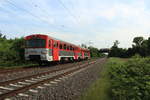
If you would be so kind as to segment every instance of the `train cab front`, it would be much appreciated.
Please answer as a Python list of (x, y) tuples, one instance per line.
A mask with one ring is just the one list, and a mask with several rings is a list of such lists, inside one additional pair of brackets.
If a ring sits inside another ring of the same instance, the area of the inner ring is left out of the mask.
[(47, 39), (46, 36), (42, 35), (30, 35), (32, 36), (28, 36), (25, 38), (26, 42), (25, 54), (25, 58), (26, 60), (37, 61), (48, 61), (52, 60), (52, 58), (50, 54), (51, 53), (50, 49), (47, 48), (47, 42), (46, 44)]

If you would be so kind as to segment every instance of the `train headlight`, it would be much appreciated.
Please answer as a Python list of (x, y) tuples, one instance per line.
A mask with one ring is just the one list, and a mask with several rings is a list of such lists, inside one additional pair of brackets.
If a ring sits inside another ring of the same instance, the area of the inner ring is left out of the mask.
[(43, 54), (47, 54), (47, 50), (44, 50), (40, 52)]

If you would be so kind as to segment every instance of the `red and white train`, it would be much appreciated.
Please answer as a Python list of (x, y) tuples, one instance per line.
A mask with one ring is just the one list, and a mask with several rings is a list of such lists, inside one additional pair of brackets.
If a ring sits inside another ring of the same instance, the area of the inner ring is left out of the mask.
[(88, 49), (82, 48), (73, 44), (63, 41), (53, 38), (47, 35), (39, 34), (33, 34), (35, 35), (30, 35), (25, 37), (26, 42), (25, 53), (25, 59), (28, 60), (34, 60), (40, 62), (38, 63), (45, 62), (59, 61), (70, 60), (74, 60), (89, 59), (90, 57), (90, 51)]

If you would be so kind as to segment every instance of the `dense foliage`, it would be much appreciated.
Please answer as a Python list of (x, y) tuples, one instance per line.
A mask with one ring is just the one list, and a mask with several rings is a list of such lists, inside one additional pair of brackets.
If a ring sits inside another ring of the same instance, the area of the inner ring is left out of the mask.
[(5, 35), (4, 37), (1, 33), (0, 35), (0, 66), (9, 66), (13, 65), (14, 66), (19, 64), (20, 63), (24, 62), (24, 40), (23, 38), (7, 39)]
[(99, 49), (98, 49), (94, 47), (91, 46), (87, 48), (90, 50), (91, 57), (103, 57), (107, 55), (104, 54), (99, 52)]
[(119, 42), (117, 41), (115, 41), (113, 46), (111, 47), (111, 51), (109, 53), (109, 57), (120, 57), (125, 58), (135, 56), (133, 55), (138, 54), (143, 57), (150, 56), (150, 37), (147, 39), (142, 38), (144, 37), (136, 37), (133, 39), (133, 43), (132, 48), (125, 49), (121, 48), (118, 47)]
[(116, 59), (111, 60), (108, 64), (108, 74), (110, 78), (111, 88), (111, 96), (112, 100), (149, 100), (150, 98), (150, 64), (150, 58), (141, 58), (135, 57), (126, 62), (122, 62)]

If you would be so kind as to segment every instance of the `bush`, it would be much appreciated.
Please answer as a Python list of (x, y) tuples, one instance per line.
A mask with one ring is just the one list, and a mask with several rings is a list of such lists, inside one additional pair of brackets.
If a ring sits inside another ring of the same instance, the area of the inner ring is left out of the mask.
[(13, 39), (0, 38), (0, 66), (12, 66), (22, 64), (25, 62), (24, 57), (24, 40), (23, 38)]
[(112, 100), (149, 100), (150, 98), (150, 64), (150, 58), (143, 58), (135, 57), (126, 62), (122, 62), (114, 60), (110, 62), (109, 63), (109, 71), (108, 71), (111, 84), (111, 92)]

